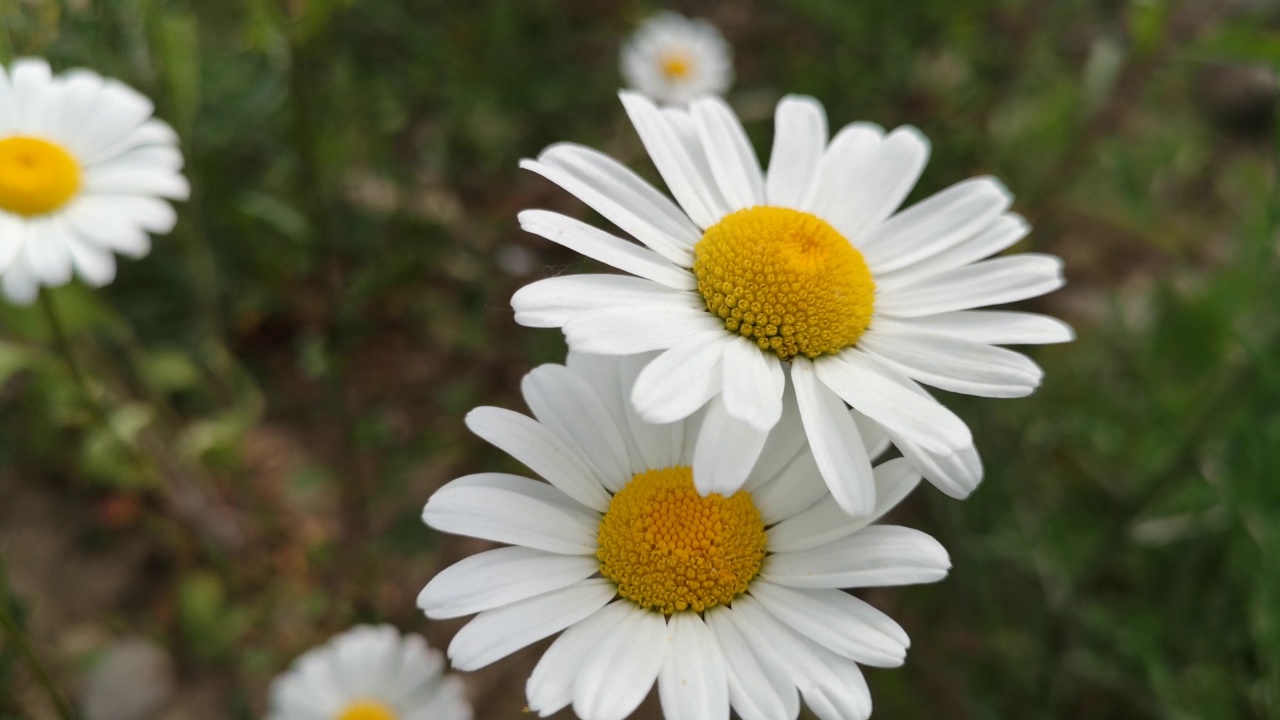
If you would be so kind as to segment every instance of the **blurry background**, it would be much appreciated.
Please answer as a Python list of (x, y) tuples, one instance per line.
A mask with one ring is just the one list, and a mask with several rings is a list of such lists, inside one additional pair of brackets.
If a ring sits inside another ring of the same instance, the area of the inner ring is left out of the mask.
[[(429, 532), (418, 517), (433, 488), (462, 473), (518, 467), (466, 433), (461, 416), (478, 403), (520, 408), (518, 378), (535, 364), (563, 358), (559, 333), (516, 327), (507, 300), (523, 282), (592, 265), (516, 228), (516, 211), (541, 206), (585, 217), (583, 205), (515, 164), (557, 139), (594, 145), (655, 176), (616, 99), (618, 44), (659, 3), (526, 0), (0, 0), (0, 60), (44, 54), (59, 70), (82, 64), (141, 88), (182, 135), (194, 192), (176, 231), (100, 293), (75, 285), (54, 293), (86, 376), (80, 384), (60, 357), (40, 310), (0, 305), (0, 604), (22, 624), (59, 685), (101, 720), (246, 720), (262, 716), (266, 684), (299, 653), (357, 622), (388, 621), (444, 647), (461, 622), (428, 623), (414, 606), (417, 592), (437, 570), (482, 546)], [(1065, 317), (1078, 328), (1079, 342), (1031, 351), (1048, 371), (1044, 388), (1025, 400), (946, 399), (973, 427), (988, 470), (984, 485), (964, 504), (923, 487), (894, 518), (936, 534), (951, 551), (956, 569), (944, 583), (867, 594), (906, 627), (915, 643), (904, 669), (867, 671), (880, 719), (1280, 718), (1280, 194), (1277, 187), (1276, 71), (1280, 68), (1280, 3), (1264, 0), (690, 0), (669, 7), (716, 23), (736, 48), (738, 83), (729, 97), (767, 158), (773, 103), (786, 91), (819, 96), (836, 126), (857, 119), (918, 126), (933, 140), (933, 157), (914, 199), (981, 172), (1003, 178), (1036, 230), (1022, 246), (1066, 259), (1068, 288), (1027, 307)], [(523, 683), (542, 646), (467, 677), (480, 718), (521, 718)], [(48, 700), (12, 644), (0, 643), (0, 718), (53, 718)], [(637, 716), (659, 717), (652, 701)]]

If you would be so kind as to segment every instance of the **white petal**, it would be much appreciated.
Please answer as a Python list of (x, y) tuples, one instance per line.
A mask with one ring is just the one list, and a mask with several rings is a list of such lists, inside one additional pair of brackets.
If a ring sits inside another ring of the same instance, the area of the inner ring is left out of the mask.
[(524, 547), (504, 547), (468, 557), (438, 573), (419, 594), (417, 604), (430, 618), (439, 619), (458, 617), (496, 608), (567, 587), (587, 578), (599, 570), (599, 562), (592, 556), (549, 554)]
[(632, 401), (638, 414), (648, 422), (659, 423), (673, 422), (689, 416), (722, 390), (722, 357), (725, 347), (737, 338), (720, 328), (696, 335), (672, 347), (646, 366), (637, 379), (632, 395)]
[(772, 652), (758, 653), (749, 644), (743, 633), (736, 627), (734, 610), (718, 606), (705, 612), (706, 624), (712, 631), (727, 663), (730, 700), (734, 711), (742, 720), (794, 720), (799, 712), (799, 699), (794, 685), (787, 680), (783, 670), (778, 668)]
[(949, 496), (958, 499), (964, 499), (977, 487), (983, 476), (983, 467), (975, 446), (971, 443), (960, 450), (947, 453), (936, 453), (925, 450), (905, 436), (890, 434), (894, 444), (901, 451), (905, 459), (922, 473), (925, 479)]
[(685, 612), (671, 616), (666, 626), (671, 641), (659, 674), (658, 687), (664, 716), (668, 720), (728, 720), (730, 712), (727, 666), (716, 638), (697, 614)]
[(650, 250), (566, 216), (542, 210), (525, 210), (518, 215), (522, 229), (545, 238), (581, 254), (632, 274), (677, 290), (695, 290), (697, 284), (694, 275)]
[(1021, 353), (973, 341), (911, 330), (884, 329), (869, 329), (859, 340), (860, 348), (915, 380), (949, 391), (987, 397), (1023, 397), (1032, 393), (1039, 386), (1044, 372), (1029, 358)]
[(868, 454), (873, 461), (885, 452), (893, 444), (882, 426), (856, 410), (850, 409), (850, 414), (853, 418), (862, 437), (864, 446), (868, 449)]
[(767, 203), (773, 206), (798, 208), (806, 197), (812, 184), (827, 141), (828, 132), (826, 114), (820, 102), (811, 97), (788, 95), (778, 103), (775, 113), (774, 141), (766, 181)]
[(696, 488), (701, 495), (717, 493), (729, 497), (742, 487), (766, 442), (768, 431), (758, 429), (728, 414), (723, 395), (718, 395), (710, 401), (696, 443), (692, 467)]
[(662, 303), (650, 303), (643, 306), (607, 308), (577, 315), (564, 324), (563, 330), (568, 344), (574, 351), (607, 355), (633, 354), (667, 349), (710, 333), (726, 335), (723, 324), (703, 309), (688, 307), (683, 298), (663, 299)]
[(849, 535), (876, 521), (900, 502), (918, 485), (922, 477), (905, 458), (895, 458), (875, 467), (876, 506), (866, 517), (850, 518), (832, 497), (826, 497), (799, 513), (783, 520), (768, 530), (768, 548), (770, 552), (793, 552), (812, 548)]
[(151, 248), (150, 238), (129, 214), (129, 208), (112, 202), (113, 196), (81, 196), (72, 201), (62, 214), (75, 233), (101, 246), (134, 258), (145, 256)]
[(516, 322), (531, 327), (561, 327), (579, 315), (590, 311), (611, 308), (628, 310), (638, 317), (644, 317), (643, 307), (658, 306), (699, 311), (706, 316), (705, 303), (694, 293), (674, 291), (660, 284), (642, 278), (617, 275), (595, 274), (583, 274), (548, 278), (522, 287), (512, 298)]
[(750, 594), (767, 610), (785, 625), (839, 655), (863, 664), (879, 667), (896, 667), (903, 664), (910, 641), (904, 630), (888, 616), (860, 599), (836, 589), (813, 589), (799, 590), (758, 580), (751, 587)]
[(633, 712), (648, 693), (656, 679), (667, 648), (666, 624), (661, 614), (632, 607), (625, 621), (617, 626), (615, 631), (589, 650), (575, 683), (573, 710), (583, 720), (622, 720)]
[(607, 605), (584, 620), (570, 627), (551, 644), (538, 663), (526, 683), (526, 694), (529, 708), (543, 717), (553, 714), (572, 703), (574, 683), (590, 650), (602, 643), (632, 616), (634, 610), (627, 601), (618, 601)]
[(106, 80), (104, 87), (99, 94), (95, 105), (94, 120), (84, 124), (71, 143), (76, 153), (88, 167), (119, 154), (120, 147), (135, 147), (139, 145), (132, 137), (148, 120), (154, 112), (154, 106), (150, 100), (134, 89), (114, 80)]
[(783, 395), (783, 409), (781, 418), (770, 432), (764, 448), (744, 487), (752, 491), (777, 478), (780, 473), (791, 464), (806, 446), (805, 432), (801, 421), (793, 384), (787, 383)]
[(858, 163), (843, 169), (850, 176), (841, 179), (840, 186), (846, 194), (843, 202), (826, 210), (823, 216), (847, 238), (859, 246), (864, 245), (863, 236), (881, 223), (895, 211), (915, 184), (927, 161), (930, 150), (929, 141), (914, 127), (902, 127), (895, 130), (881, 140), (864, 155), (858, 158)]
[(639, 446), (640, 442), (648, 443), (653, 435), (661, 436), (666, 429), (649, 425), (633, 420), (640, 429), (639, 436), (632, 426), (634, 411), (630, 409), (629, 395), (634, 376), (627, 361), (634, 359), (650, 359), (655, 356), (648, 354), (633, 356), (606, 356), (570, 351), (565, 359), (565, 366), (587, 383), (609, 412), (626, 446), (630, 470), (633, 474), (643, 472), (653, 467), (668, 467), (671, 463), (649, 464)]
[[(89, 166), (112, 159), (134, 148), (150, 145), (177, 145), (179, 141), (177, 134), (171, 127), (162, 121), (152, 118), (124, 134), (113, 134), (120, 132), (123, 126), (114, 126), (110, 137), (98, 142), (93, 150), (86, 150), (80, 154), (83, 165)], [(90, 122), (84, 127), (95, 129), (94, 123)], [(78, 137), (76, 146), (84, 145)]]
[(879, 144), (884, 133), (880, 127), (870, 123), (852, 123), (840, 129), (832, 139), (818, 163), (815, 175), (807, 195), (798, 208), (825, 218), (838, 216), (841, 210), (851, 197), (850, 186), (856, 179), (856, 172)]
[(964, 181), (942, 191), (896, 215), (869, 232), (859, 246), (869, 267), (878, 275), (900, 269), (954, 246), (984, 229), (999, 217), (1012, 203), (1012, 196), (996, 179), (983, 177)]
[(701, 228), (709, 227), (729, 212), (728, 206), (715, 187), (709, 185), (675, 129), (650, 101), (635, 93), (622, 92), (620, 98), (648, 153), (673, 195), (694, 223)]
[(738, 210), (765, 204), (763, 176), (757, 158), (743, 127), (737, 116), (722, 99), (709, 97), (692, 102), (690, 108), (702, 145), (706, 151), (713, 175), (731, 210)]
[[(19, 256), (27, 239), (28, 229), (27, 220), (0, 210), (0, 273), (4, 272)], [(0, 66), (0, 71), (4, 70)]]
[(190, 192), (189, 182), (181, 175), (171, 171), (132, 167), (116, 167), (101, 166), (88, 168), (83, 174), (84, 192), (102, 195), (151, 195), (180, 200), (186, 199)]
[(909, 379), (899, 379), (896, 372), (884, 366), (860, 351), (851, 348), (837, 355), (825, 357), (813, 364), (818, 379), (854, 408), (881, 424), (888, 430), (912, 438), (924, 448), (939, 453), (951, 452), (973, 442), (968, 427), (949, 410), (930, 398), (919, 396), (908, 387)]
[(42, 216), (29, 221), (28, 239), (23, 249), (27, 261), (42, 285), (50, 287), (55, 287), (63, 285), (70, 281), (72, 272), (70, 249), (71, 236), (65, 220), (57, 216)]
[(877, 318), (877, 329), (889, 330), (910, 329), (988, 344), (1048, 344), (1068, 342), (1075, 340), (1075, 333), (1070, 325), (1054, 317), (1031, 313), (1011, 311), (958, 311), (955, 312), (910, 319)]
[(811, 453), (806, 451), (799, 454), (775, 479), (752, 491), (753, 500), (767, 525), (771, 525), (801, 512), (822, 498), (831, 496)]
[(472, 671), (490, 664), (518, 650), (564, 629), (590, 616), (612, 599), (616, 593), (616, 587), (605, 578), (585, 580), (567, 588), (547, 593), (524, 601), (480, 613), (455, 635), (447, 650), (455, 669)]
[(792, 360), (792, 378), (805, 431), (816, 462), (835, 499), (847, 514), (854, 516), (867, 515), (875, 504), (874, 481), (870, 460), (860, 434), (843, 401), (824, 384), (818, 380), (813, 362), (802, 356)]
[(113, 254), (90, 242), (77, 236), (71, 235), (68, 239), (68, 247), (73, 265), (77, 274), (89, 285), (95, 287), (101, 287), (107, 285), (116, 277), (116, 262)]
[(21, 305), (28, 305), (34, 302), (38, 295), (40, 286), (39, 281), (24, 254), (19, 256), (6, 270), (0, 280), (5, 295), (11, 302)]
[(947, 552), (935, 539), (914, 529), (887, 525), (871, 525), (854, 534), (819, 547), (792, 553), (778, 553), (767, 556), (760, 577), (779, 584), (800, 588), (850, 588), (907, 585), (934, 582), (946, 576), (951, 564)]
[(630, 464), (622, 434), (603, 402), (583, 379), (562, 365), (548, 364), (534, 369), (525, 376), (521, 384), (523, 396), (539, 422), (577, 450), (597, 471), (597, 477), (604, 486), (611, 487), (630, 478)]
[(439, 531), (524, 546), (561, 554), (590, 555), (595, 553), (598, 520), (586, 512), (555, 501), (554, 497), (567, 498), (549, 485), (524, 478), (496, 473), (485, 473), (461, 478), (446, 485), (432, 495), (424, 510), (424, 523)]
[(1022, 217), (1011, 213), (1006, 213), (993, 221), (982, 230), (953, 246), (924, 257), (918, 261), (892, 272), (877, 273), (875, 280), (877, 288), (887, 290), (920, 282), (924, 279), (940, 272), (957, 268), (988, 257), (1013, 246), (1030, 232), (1030, 226)]
[(9, 69), (10, 84), (14, 113), (13, 119), (14, 127), (19, 133), (39, 133), (38, 121), (41, 117), (45, 106), (50, 100), (56, 89), (52, 85), (52, 74), (49, 66), (43, 59), (21, 58), (14, 61)]
[(1039, 296), (1063, 286), (1062, 262), (1059, 258), (1043, 254), (1025, 253), (988, 260), (930, 276), (918, 284), (883, 292), (876, 297), (876, 314), (894, 317), (911, 318), (1012, 302)]
[(512, 411), (493, 407), (482, 407), (472, 410), (466, 417), (466, 425), (475, 434), (524, 464), (563, 492), (587, 507), (600, 512), (608, 509), (610, 498), (596, 473), (580, 453), (549, 429), (528, 417)]
[(523, 161), (521, 167), (537, 172), (581, 199), (611, 222), (669, 260), (687, 267), (692, 261), (691, 249), (701, 238), (701, 232), (677, 205), (631, 170), (604, 154), (580, 145), (561, 143), (546, 148), (536, 161)]
[(627, 425), (630, 429), (630, 434), (643, 456), (645, 468), (659, 468), (677, 465), (683, 451), (684, 423), (680, 421), (673, 423), (658, 425), (646, 422), (637, 413), (631, 400), (631, 395), (637, 379), (643, 369), (656, 355), (632, 355), (621, 359), (621, 369), (619, 377), (620, 400), (627, 413)]
[(723, 375), (723, 393), (726, 409), (732, 417), (739, 419), (759, 430), (767, 432), (776, 425), (782, 415), (783, 395), (786, 379), (780, 362), (774, 354), (762, 351), (755, 343), (745, 338), (739, 338), (725, 346), (722, 363)]

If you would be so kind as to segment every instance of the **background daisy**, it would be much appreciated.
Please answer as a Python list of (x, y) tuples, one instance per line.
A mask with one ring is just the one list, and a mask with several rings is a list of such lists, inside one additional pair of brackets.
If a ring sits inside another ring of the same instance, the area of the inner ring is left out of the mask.
[[(608, 355), (664, 350), (639, 376), (631, 398), (646, 421), (665, 423), (684, 417), (707, 403), (735, 421), (739, 450), (752, 458), (780, 417), (785, 386), (793, 387), (816, 460), (833, 494), (849, 514), (865, 514), (875, 506), (870, 460), (845, 403), (877, 422), (915, 458), (933, 483), (954, 497), (965, 497), (981, 478), (969, 430), (957, 416), (930, 397), (917, 382), (960, 393), (994, 397), (1021, 397), (1036, 389), (1043, 373), (1031, 359), (996, 344), (1062, 342), (1072, 338), (1071, 328), (1051, 317), (1013, 312), (979, 312), (974, 309), (1039, 296), (1063, 285), (1060, 260), (1033, 253), (983, 260), (1014, 245), (1030, 228), (1009, 210), (1012, 198), (1001, 184), (988, 176), (967, 180), (897, 212), (923, 169), (930, 145), (914, 127), (887, 132), (867, 123), (849, 124), (828, 140), (826, 113), (814, 98), (786, 97), (777, 105), (775, 138), (768, 174), (763, 173), (742, 125), (727, 104), (713, 97), (695, 101), (688, 110), (660, 109), (637, 93), (622, 93), (622, 100), (650, 156), (677, 201), (673, 202), (630, 170), (601, 153), (573, 144), (557, 144), (521, 165), (559, 184), (644, 245), (633, 243), (561, 214), (530, 209), (519, 216), (524, 229), (632, 274), (555, 277), (522, 288), (512, 299), (518, 323), (538, 327), (562, 327), (571, 349)], [(701, 491), (733, 492), (744, 480), (744, 462), (694, 467)]]
[[(526, 375), (522, 391), (536, 419), (498, 408), (480, 407), (467, 415), (468, 428), (544, 477), (547, 483), (507, 474), (486, 473), (459, 478), (432, 495), (423, 520), (437, 530), (511, 544), (464, 560), (436, 575), (419, 596), (419, 604), (431, 618), (449, 618), (478, 613), (455, 637), (447, 651), (455, 667), (472, 671), (564, 629), (532, 673), (526, 687), (529, 707), (544, 717), (570, 705), (583, 720), (622, 720), (638, 706), (655, 682), (667, 718), (728, 719), (731, 707), (745, 720), (799, 716), (799, 697), (823, 720), (869, 717), (872, 699), (857, 664), (889, 667), (902, 664), (909, 639), (895, 621), (841, 589), (939, 581), (951, 566), (946, 552), (932, 537), (908, 528), (870, 524), (914, 489), (921, 477), (901, 458), (876, 466), (877, 504), (864, 520), (851, 520), (828, 494), (804, 438), (793, 400), (742, 488), (729, 496), (697, 494), (690, 466), (701, 453), (733, 453), (732, 427), (718, 408), (666, 425), (649, 424), (635, 414), (625, 396), (644, 361), (571, 354), (567, 366), (545, 365)], [(872, 423), (865, 442), (876, 453), (888, 444)]]
[(728, 90), (733, 80), (732, 49), (718, 30), (706, 20), (691, 20), (673, 12), (663, 11), (646, 20), (621, 48), (620, 61), (623, 77), (628, 86), (661, 103), (682, 104), (705, 95), (719, 95)]
[(55, 77), (44, 60), (20, 58), (6, 70), (0, 66), (0, 284), (10, 301), (31, 303), (41, 286), (63, 286), (75, 273), (90, 285), (101, 286), (113, 281), (116, 271), (114, 252), (138, 258), (150, 251), (149, 233), (168, 233), (177, 220), (169, 200), (186, 199), (189, 193), (176, 133), (166, 124), (153, 118), (154, 104), (134, 89), (86, 70), (74, 70)]
[(269, 720), (472, 720), (472, 710), (465, 698), (463, 685), (459, 677), (443, 675), (443, 660), (439, 652), (429, 648), (421, 636), (402, 635), (393, 626), (357, 626), (299, 657), (288, 672), (278, 677), (272, 684)]

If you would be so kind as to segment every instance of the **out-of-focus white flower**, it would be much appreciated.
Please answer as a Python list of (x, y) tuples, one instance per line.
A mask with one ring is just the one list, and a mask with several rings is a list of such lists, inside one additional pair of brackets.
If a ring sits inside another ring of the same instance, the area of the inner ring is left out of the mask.
[(41, 287), (67, 284), (74, 272), (90, 285), (101, 286), (113, 281), (116, 271), (114, 252), (138, 258), (150, 251), (149, 233), (168, 233), (176, 222), (176, 213), (168, 201), (188, 198), (190, 186), (181, 173), (183, 159), (174, 130), (153, 117), (154, 104), (132, 88), (83, 69), (54, 76), (45, 60), (20, 58), (6, 70), (0, 66), (0, 283), (6, 296), (14, 302), (31, 303)]
[(631, 87), (659, 102), (671, 104), (683, 104), (702, 96), (723, 94), (733, 82), (732, 50), (720, 32), (706, 20), (691, 20), (672, 12), (662, 12), (645, 21), (621, 49), (621, 68), (625, 82)]

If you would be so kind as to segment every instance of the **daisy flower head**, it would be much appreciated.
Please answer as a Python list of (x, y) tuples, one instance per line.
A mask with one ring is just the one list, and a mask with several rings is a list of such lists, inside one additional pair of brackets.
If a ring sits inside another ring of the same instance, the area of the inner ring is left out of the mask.
[[(455, 668), (470, 671), (487, 665), (561, 630), (526, 682), (527, 705), (543, 717), (570, 706), (582, 720), (620, 720), (634, 711), (656, 682), (665, 717), (728, 720), (731, 708), (744, 720), (786, 720), (798, 717), (801, 699), (823, 720), (868, 718), (872, 700), (858, 665), (890, 667), (902, 664), (909, 641), (901, 627), (882, 612), (841, 589), (926, 583), (943, 579), (951, 565), (946, 551), (929, 535), (903, 527), (870, 524), (916, 487), (921, 476), (901, 457), (876, 466), (877, 505), (864, 518), (850, 519), (829, 495), (806, 444), (795, 400), (788, 392), (783, 415), (741, 490), (701, 495), (695, 490), (696, 459), (703, 453), (739, 456), (721, 405), (665, 425), (650, 424), (636, 414), (626, 395), (647, 358), (570, 354), (566, 365), (543, 365), (526, 375), (521, 389), (534, 417), (493, 407), (478, 408), (467, 416), (467, 427), (541, 476), (546, 482), (497, 472), (454, 479), (430, 497), (423, 520), (437, 530), (511, 545), (478, 554), (441, 571), (421, 592), (418, 605), (433, 619), (478, 614), (457, 633), (447, 652)], [(866, 445), (877, 453), (889, 444), (874, 423), (862, 422)]]
[(966, 497), (983, 473), (968, 427), (920, 386), (920, 382), (950, 391), (996, 398), (1031, 394), (1043, 373), (1030, 358), (996, 344), (1053, 343), (1072, 339), (1072, 329), (1054, 318), (1021, 312), (974, 310), (1042, 295), (1064, 284), (1060, 259), (1031, 253), (985, 259), (1012, 246), (1030, 230), (1025, 220), (1009, 211), (1012, 196), (997, 180), (984, 176), (960, 182), (903, 210), (898, 209), (924, 168), (930, 145), (917, 129), (906, 127), (889, 132), (869, 123), (850, 123), (829, 139), (825, 111), (813, 98), (788, 96), (777, 105), (774, 142), (767, 173), (763, 172), (739, 119), (722, 99), (700, 98), (687, 109), (661, 109), (635, 93), (622, 93), (622, 102), (674, 201), (609, 156), (576, 144), (558, 143), (522, 165), (566, 189), (640, 243), (636, 244), (562, 214), (532, 209), (519, 214), (523, 228), (630, 274), (558, 276), (525, 286), (512, 299), (517, 321), (531, 327), (562, 327), (571, 350), (622, 355), (663, 350), (639, 375), (631, 397), (641, 417), (660, 424), (683, 418), (706, 404), (732, 422), (741, 459), (720, 466), (694, 465), (700, 491), (732, 493), (782, 413), (784, 389), (793, 388), (810, 445), (833, 496), (850, 515), (866, 514), (876, 505), (871, 462), (846, 405), (875, 421), (931, 482), (953, 497)]
[(682, 104), (702, 96), (723, 94), (733, 82), (732, 50), (720, 32), (706, 20), (691, 20), (673, 12), (663, 11), (646, 20), (621, 49), (620, 61), (623, 77), (628, 86), (661, 103)]
[(116, 271), (115, 253), (140, 258), (150, 250), (149, 233), (168, 233), (177, 219), (169, 200), (183, 200), (190, 194), (176, 134), (168, 125), (152, 117), (155, 105), (136, 90), (87, 70), (74, 70), (55, 77), (43, 59), (18, 59), (6, 69), (0, 65), (0, 284), (10, 301), (30, 304), (42, 286), (60, 286), (70, 281), (73, 272), (90, 285), (101, 286), (113, 281)]
[(443, 675), (444, 662), (439, 651), (429, 648), (423, 638), (417, 635), (402, 635), (393, 626), (357, 626), (296, 659), (290, 670), (275, 679), (271, 687), (269, 720), (472, 720), (473, 714), (459, 677)]

